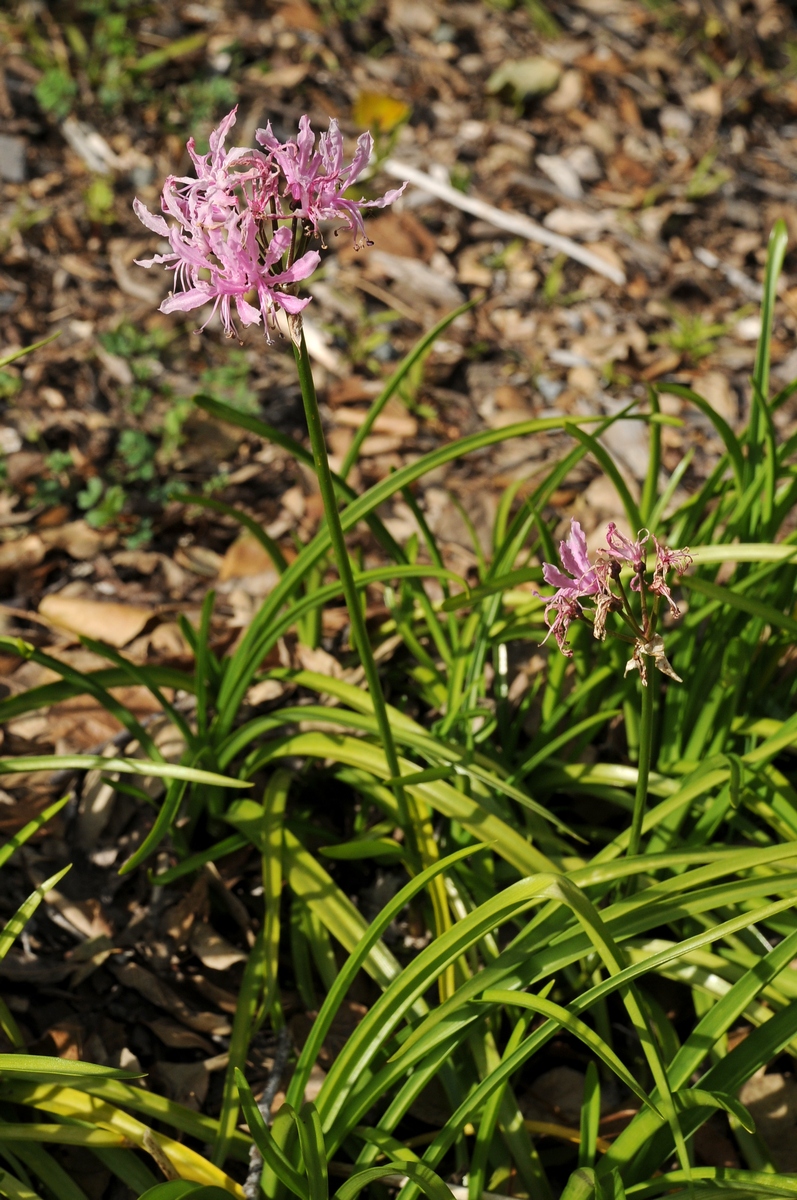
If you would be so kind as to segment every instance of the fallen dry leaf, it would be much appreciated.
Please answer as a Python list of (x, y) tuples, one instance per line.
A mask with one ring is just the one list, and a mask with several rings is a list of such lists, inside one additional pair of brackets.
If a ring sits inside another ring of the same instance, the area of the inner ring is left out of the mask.
[(112, 972), (123, 986), (132, 988), (153, 1004), (169, 1012), (178, 1020), (197, 1032), (223, 1036), (228, 1035), (231, 1031), (231, 1025), (227, 1019), (218, 1014), (209, 1012), (195, 1012), (169, 987), (158, 979), (155, 975), (133, 962), (129, 962), (121, 966), (111, 966)]
[(234, 578), (245, 578), (255, 576), (274, 569), (274, 562), (259, 540), (249, 533), (245, 533), (230, 545), (221, 562), (218, 573), (218, 578), (221, 583)]
[(215, 932), (209, 924), (203, 923), (195, 925), (191, 932), (189, 943), (192, 950), (205, 966), (214, 970), (226, 970), (234, 964), (245, 960), (247, 956), (237, 948)]
[(52, 528), (41, 530), (41, 537), (46, 547), (62, 549), (73, 558), (80, 561), (93, 561), (98, 554), (115, 546), (118, 540), (118, 534), (113, 530), (95, 530), (84, 520), (77, 520)]
[(212, 1044), (198, 1033), (175, 1022), (166, 1017), (146, 1021), (145, 1023), (156, 1035), (163, 1044), (171, 1048), (182, 1049), (200, 1049), (210, 1055), (213, 1050)]
[(188, 892), (175, 904), (168, 908), (161, 917), (161, 927), (168, 936), (172, 938), (179, 948), (186, 943), (195, 920), (204, 920), (209, 909), (208, 894), (208, 878), (204, 873), (199, 875)]
[(153, 615), (152, 609), (140, 606), (98, 601), (79, 597), (65, 597), (56, 593), (44, 597), (39, 606), (39, 613), (54, 625), (75, 634), (97, 638), (120, 649), (139, 635)]
[(46, 552), (46, 548), (41, 538), (33, 533), (27, 536), (0, 544), (0, 572), (11, 572), (38, 565), (43, 559)]

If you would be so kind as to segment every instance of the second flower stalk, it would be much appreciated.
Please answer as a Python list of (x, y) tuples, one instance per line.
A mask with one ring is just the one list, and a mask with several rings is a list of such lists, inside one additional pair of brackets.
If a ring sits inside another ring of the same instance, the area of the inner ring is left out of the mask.
[[(578, 521), (572, 519), (570, 538), (561, 542), (559, 551), (563, 570), (553, 564), (543, 563), (544, 580), (557, 589), (553, 596), (546, 598), (545, 620), (561, 651), (568, 657), (572, 655), (568, 640), (571, 622), (585, 617), (592, 620), (594, 638), (603, 641), (608, 633), (633, 645), (632, 657), (626, 665), (626, 673), (638, 669), (643, 686), (647, 686), (647, 659), (652, 659), (656, 669), (682, 683), (667, 659), (662, 638), (657, 630), (660, 602), (665, 599), (673, 617), (681, 616), (667, 582), (668, 571), (684, 572), (692, 561), (687, 550), (670, 550), (646, 530), (640, 530), (634, 542), (619, 532), (614, 521), (607, 524), (605, 549), (601, 548), (592, 562), (589, 557), (585, 535)], [(640, 615), (636, 615), (620, 574), (625, 566), (631, 568), (630, 588), (640, 596)], [(607, 630), (607, 620), (612, 613), (619, 615), (625, 626), (624, 631)], [(653, 542), (656, 557), (652, 576), (647, 571), (648, 544)], [(594, 609), (589, 615), (582, 604), (585, 599), (593, 601)]]

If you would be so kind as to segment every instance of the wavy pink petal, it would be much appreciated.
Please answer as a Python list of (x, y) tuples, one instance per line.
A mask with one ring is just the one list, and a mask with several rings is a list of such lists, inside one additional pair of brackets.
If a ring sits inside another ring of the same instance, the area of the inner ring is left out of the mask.
[(277, 303), (287, 312), (293, 314), (303, 310), (311, 302), (311, 297), (301, 298), (282, 292), (274, 292), (272, 298)]
[(166, 222), (163, 217), (151, 213), (143, 203), (136, 197), (133, 202), (133, 208), (136, 215), (143, 225), (161, 236), (168, 237), (169, 230)]
[(283, 284), (295, 283), (308, 278), (317, 268), (320, 262), (320, 254), (313, 250), (307, 252), (302, 256), (289, 268), (278, 276), (279, 282)]
[(261, 320), (261, 315), (257, 308), (256, 308), (241, 296), (236, 296), (235, 301), (237, 311), (243, 325), (259, 324)]
[(380, 198), (373, 200), (361, 200), (358, 207), (365, 208), (375, 207), (378, 208), (383, 208), (393, 203), (401, 196), (408, 185), (408, 181), (406, 181), (398, 188), (389, 190)]
[(545, 582), (554, 587), (567, 590), (573, 590), (575, 581), (554, 565), (545, 562), (542, 569)]
[(209, 144), (214, 163), (214, 166), (221, 155), (226, 137), (230, 130), (235, 125), (238, 105), (236, 105), (222, 120), (219, 125), (209, 136)]
[(559, 552), (562, 563), (566, 570), (577, 579), (593, 570), (588, 557), (586, 538), (582, 528), (577, 520), (572, 519), (570, 537), (565, 541), (560, 542)]
[(263, 259), (263, 267), (269, 268), (277, 263), (283, 256), (290, 246), (292, 241), (292, 233), (289, 227), (283, 226), (277, 230), (274, 234)]
[(160, 307), (160, 312), (169, 313), (176, 311), (190, 311), (216, 299), (217, 294), (209, 284), (202, 282), (189, 290), (171, 295), (164, 300)]
[(351, 186), (356, 180), (369, 163), (373, 149), (373, 139), (370, 132), (364, 132), (358, 139), (354, 157), (347, 173), (347, 181), (346, 186)]

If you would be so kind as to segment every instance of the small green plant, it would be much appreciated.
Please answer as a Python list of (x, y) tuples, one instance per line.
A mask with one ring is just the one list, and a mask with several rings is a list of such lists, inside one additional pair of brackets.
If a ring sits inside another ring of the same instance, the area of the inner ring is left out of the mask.
[(65, 68), (61, 66), (53, 66), (44, 72), (34, 89), (35, 96), (44, 111), (50, 114), (57, 120), (61, 120), (70, 114), (78, 92), (78, 85)]
[(121, 432), (117, 447), (117, 452), (124, 465), (124, 472), (127, 480), (131, 482), (147, 482), (153, 479), (155, 474), (155, 448), (149, 437), (139, 429), (126, 429)]
[(125, 490), (120, 484), (108, 485), (98, 476), (93, 476), (88, 479), (85, 487), (77, 495), (78, 506), (84, 511), (87, 522), (95, 528), (103, 528), (112, 524), (123, 511), (126, 500)]
[(687, 200), (692, 201), (702, 199), (713, 194), (732, 178), (732, 172), (724, 168), (713, 172), (712, 168), (718, 152), (716, 148), (706, 153), (697, 164), (691, 177), (686, 186), (685, 196)]
[(11, 399), (21, 390), (22, 382), (18, 375), (6, 369), (0, 369), (0, 400), (7, 400)]
[(165, 387), (158, 388), (157, 380), (161, 372), (160, 358), (174, 338), (170, 331), (157, 327), (150, 329), (140, 329), (127, 322), (123, 322), (114, 330), (100, 335), (101, 344), (109, 352), (125, 360), (134, 381), (128, 386), (122, 386), (122, 396), (129, 404), (132, 414), (136, 417), (143, 416), (157, 391), (168, 398), (169, 392)]
[(717, 340), (728, 332), (729, 326), (723, 323), (707, 322), (697, 313), (672, 311), (673, 326), (671, 330), (655, 334), (651, 339), (653, 343), (666, 346), (688, 357), (691, 361), (696, 362), (709, 355), (715, 350)]
[(71, 453), (57, 450), (45, 455), (44, 462), (45, 474), (36, 480), (34, 491), (28, 498), (29, 507), (36, 507), (43, 505), (48, 507), (62, 502), (68, 497), (71, 481), (70, 473), (73, 467), (73, 462)]
[(97, 175), (92, 180), (85, 192), (85, 198), (86, 214), (90, 221), (96, 224), (111, 224), (115, 221), (114, 212), (114, 193), (112, 185), (106, 176)]
[(187, 120), (199, 127), (207, 126), (212, 122), (218, 112), (227, 110), (237, 102), (238, 88), (232, 79), (225, 75), (214, 75), (207, 78), (196, 79), (179, 86), (177, 90), (177, 104), (181, 116), (180, 125), (181, 129)]

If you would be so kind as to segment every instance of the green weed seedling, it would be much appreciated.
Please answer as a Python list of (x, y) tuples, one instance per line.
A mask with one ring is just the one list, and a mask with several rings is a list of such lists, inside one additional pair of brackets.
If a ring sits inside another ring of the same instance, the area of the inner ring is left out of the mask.
[(651, 341), (655, 344), (666, 346), (684, 355), (693, 362), (697, 362), (714, 352), (717, 340), (728, 332), (729, 326), (723, 323), (707, 322), (698, 314), (673, 311), (672, 316), (673, 326), (670, 330), (653, 335)]

